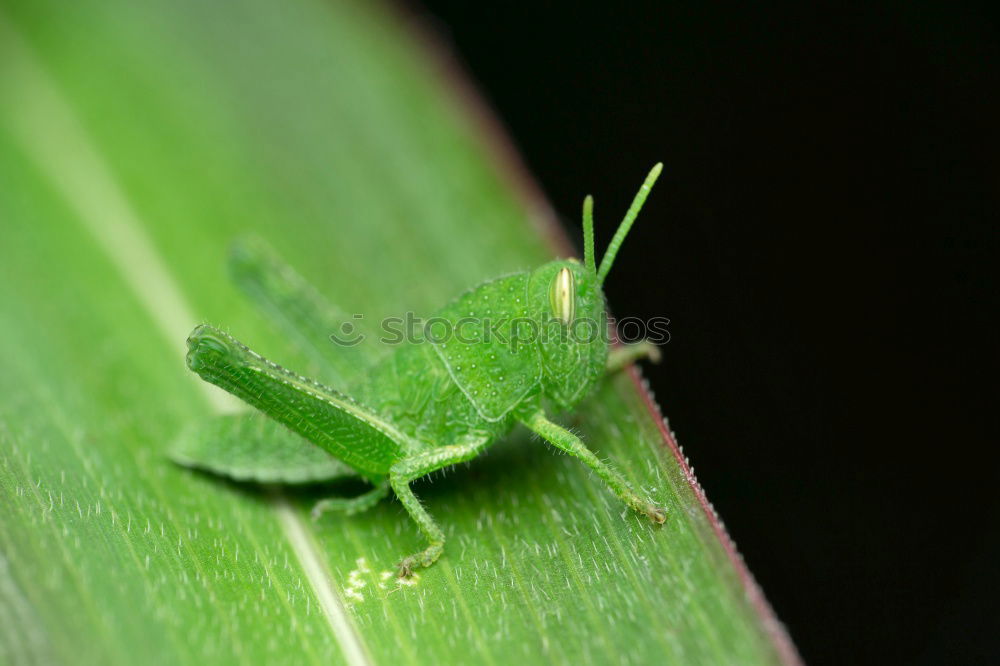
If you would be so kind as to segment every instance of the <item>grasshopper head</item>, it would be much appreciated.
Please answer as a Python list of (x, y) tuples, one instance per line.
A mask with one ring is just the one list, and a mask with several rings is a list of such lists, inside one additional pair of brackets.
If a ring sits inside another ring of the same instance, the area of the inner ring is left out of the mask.
[(548, 262), (532, 272), (528, 288), (529, 303), (537, 329), (537, 343), (543, 367), (542, 380), (543, 394), (563, 409), (568, 409), (577, 403), (589, 390), (599, 377), (605, 363), (608, 349), (608, 328), (603, 295), (595, 272), (574, 259)]
[(594, 260), (593, 201), (589, 195), (584, 202), (583, 212), (584, 234), (584, 263), (574, 259), (552, 261), (541, 266), (532, 273), (528, 288), (529, 306), (539, 327), (538, 345), (543, 365), (542, 384), (544, 394), (561, 408), (569, 409), (586, 395), (603, 373), (608, 352), (609, 338), (605, 300), (602, 286), (619, 249), (662, 169), (662, 164), (657, 164), (651, 170), (606, 250), (599, 267)]

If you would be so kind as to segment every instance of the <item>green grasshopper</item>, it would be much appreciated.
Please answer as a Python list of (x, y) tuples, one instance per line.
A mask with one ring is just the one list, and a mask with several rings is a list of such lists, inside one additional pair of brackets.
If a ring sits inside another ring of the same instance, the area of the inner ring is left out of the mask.
[(597, 267), (594, 261), (593, 199), (588, 196), (583, 205), (584, 259), (553, 260), (533, 270), (493, 279), (466, 292), (436, 313), (436, 321), (451, 323), (455, 331), (480, 317), (499, 322), (487, 336), (426, 337), (400, 346), (365, 367), (346, 351), (325, 341), (346, 316), (330, 308), (312, 288), (259, 243), (237, 245), (231, 267), (238, 285), (296, 335), (308, 341), (346, 387), (344, 393), (275, 365), (219, 329), (198, 325), (188, 338), (187, 367), (260, 411), (256, 414), (224, 415), (185, 433), (173, 453), (177, 462), (239, 479), (273, 483), (315, 482), (354, 476), (371, 483), (372, 489), (356, 497), (324, 499), (314, 507), (314, 518), (331, 509), (353, 514), (372, 507), (392, 490), (426, 538), (428, 546), (398, 563), (401, 578), (436, 562), (443, 550), (445, 535), (409, 488), (412, 481), (443, 468), (473, 459), (519, 423), (591, 468), (623, 502), (658, 525), (666, 520), (666, 511), (635, 491), (620, 474), (599, 459), (576, 435), (548, 419), (548, 410), (568, 410), (583, 401), (606, 371), (615, 371), (644, 356), (656, 359), (657, 349), (647, 342), (611, 348), (605, 335), (571, 335), (577, 323), (587, 321), (603, 333), (608, 327), (602, 284), (663, 165), (658, 164), (649, 172)]

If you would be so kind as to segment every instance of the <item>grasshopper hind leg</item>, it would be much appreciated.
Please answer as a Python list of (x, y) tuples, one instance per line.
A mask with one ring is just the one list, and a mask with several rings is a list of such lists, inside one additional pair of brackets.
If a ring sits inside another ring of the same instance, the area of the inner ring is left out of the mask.
[(390, 488), (389, 481), (384, 479), (375, 484), (373, 488), (357, 496), (348, 498), (337, 497), (320, 500), (312, 507), (311, 514), (312, 520), (318, 520), (325, 512), (338, 512), (347, 515), (351, 515), (363, 512), (373, 508), (376, 504), (387, 496)]

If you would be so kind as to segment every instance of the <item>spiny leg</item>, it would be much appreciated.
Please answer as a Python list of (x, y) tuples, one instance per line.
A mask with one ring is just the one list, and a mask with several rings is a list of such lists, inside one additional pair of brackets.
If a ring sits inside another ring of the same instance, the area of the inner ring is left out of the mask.
[(444, 534), (415, 496), (409, 486), (411, 482), (432, 472), (454, 464), (470, 460), (478, 455), (488, 441), (484, 440), (468, 444), (446, 446), (399, 461), (390, 468), (389, 480), (394, 492), (429, 543), (426, 549), (405, 558), (399, 563), (399, 577), (408, 577), (417, 567), (428, 567), (436, 561), (442, 552), (445, 539)]
[(617, 472), (603, 462), (574, 434), (547, 419), (544, 413), (539, 411), (532, 417), (523, 421), (526, 426), (554, 446), (579, 459), (591, 468), (621, 500), (634, 510), (645, 515), (654, 523), (661, 524), (666, 521), (666, 510), (644, 498), (634, 491), (625, 479)]
[(617, 372), (634, 362), (643, 359), (647, 359), (654, 363), (658, 363), (661, 358), (660, 350), (656, 345), (648, 341), (644, 340), (639, 342), (614, 347), (610, 350), (606, 364), (606, 373), (611, 374)]
[(323, 513), (330, 511), (341, 512), (347, 515), (353, 515), (370, 509), (388, 495), (390, 486), (388, 480), (384, 479), (375, 484), (373, 488), (357, 496), (346, 498), (337, 497), (320, 500), (314, 506), (311, 512), (311, 517), (315, 520), (319, 519)]

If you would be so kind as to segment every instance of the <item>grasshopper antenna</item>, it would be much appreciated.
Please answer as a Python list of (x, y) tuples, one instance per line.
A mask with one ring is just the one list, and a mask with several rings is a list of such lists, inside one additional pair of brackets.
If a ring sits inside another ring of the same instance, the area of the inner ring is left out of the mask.
[[(611, 268), (618, 251), (643, 205), (653, 185), (662, 171), (663, 163), (657, 163), (650, 171), (628, 210), (611, 241), (602, 259), (597, 274), (599, 286), (603, 283)], [(586, 199), (585, 201), (585, 221), (586, 217)]]
[(593, 198), (591, 195), (587, 195), (584, 200), (583, 205), (583, 233), (584, 255), (584, 263), (586, 268), (592, 271), (596, 271), (594, 244)]

